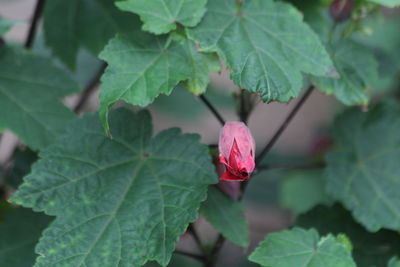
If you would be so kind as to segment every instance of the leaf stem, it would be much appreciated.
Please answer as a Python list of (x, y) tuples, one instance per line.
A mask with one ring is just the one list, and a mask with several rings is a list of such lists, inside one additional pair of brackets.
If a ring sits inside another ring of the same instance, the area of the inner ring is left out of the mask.
[(84, 90), (81, 94), (74, 108), (74, 112), (76, 113), (80, 113), (93, 92), (98, 84), (101, 76), (103, 73), (107, 65), (106, 63), (103, 63), (96, 74), (90, 81), (87, 85)]
[(223, 126), (225, 123), (225, 121), (218, 111), (216, 109), (209, 101), (205, 96), (204, 94), (200, 95), (199, 96), (200, 100), (204, 103), (213, 114), (220, 123)]
[(36, 33), (37, 29), (37, 25), (41, 16), (45, 2), (45, 0), (37, 0), (33, 16), (29, 29), (28, 34), (25, 41), (24, 46), (26, 49), (30, 49), (32, 47), (33, 43)]
[(309, 87), (285, 119), (281, 125), (277, 130), (271, 139), (266, 145), (264, 148), (256, 158), (256, 165), (260, 163), (265, 156), (271, 149), (273, 146), (277, 141), (285, 130), (295, 116), (313, 91), (315, 87), (311, 84)]

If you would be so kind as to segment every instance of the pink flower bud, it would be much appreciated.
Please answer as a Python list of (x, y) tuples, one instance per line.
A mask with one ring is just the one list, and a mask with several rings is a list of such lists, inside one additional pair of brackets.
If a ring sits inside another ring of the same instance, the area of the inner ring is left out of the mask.
[(239, 181), (248, 180), (255, 167), (254, 153), (255, 151), (255, 141), (248, 127), (243, 122), (227, 122), (222, 129), (219, 138), (219, 161), (225, 165), (225, 172), (220, 177), (221, 180)]

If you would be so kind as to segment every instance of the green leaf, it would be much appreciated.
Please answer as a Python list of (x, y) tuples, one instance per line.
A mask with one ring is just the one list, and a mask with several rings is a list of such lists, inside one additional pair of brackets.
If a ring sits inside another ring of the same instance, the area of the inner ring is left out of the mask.
[(372, 2), (392, 8), (400, 5), (400, 0), (367, 0), (371, 2)]
[(263, 266), (274, 267), (290, 267), (297, 266), (312, 267), (316, 266), (333, 267), (355, 267), (356, 265), (352, 259), (351, 254), (341, 242), (337, 242), (334, 236), (330, 235), (321, 238), (315, 229), (305, 230), (297, 227), (290, 230), (286, 230), (281, 232), (269, 234), (264, 241), (260, 243), (259, 247), (249, 256), (249, 260), (257, 263)]
[(331, 203), (329, 196), (325, 192), (325, 181), (323, 178), (323, 172), (320, 170), (307, 170), (303, 171), (294, 171), (287, 174), (286, 177), (282, 177), (282, 182), (280, 191), (280, 201), (283, 206), (292, 210), (297, 215), (306, 212), (315, 206), (321, 203), (327, 204)]
[(196, 219), (200, 203), (205, 199), (208, 185), (217, 181), (207, 146), (200, 144), (198, 135), (188, 134), (181, 134), (178, 128), (166, 130), (151, 138), (152, 132), (151, 119), (148, 112), (133, 113), (124, 108), (111, 112), (112, 139), (106, 138), (96, 115), (87, 116), (77, 121), (65, 136), (40, 153), (41, 160), (34, 164), (32, 173), (24, 179), (24, 183), (11, 199), (16, 203), (57, 216), (56, 220), (44, 233), (43, 237), (37, 247), (37, 251), (40, 255), (35, 266), (95, 266), (109, 267), (120, 266), (140, 266), (149, 261), (154, 260), (164, 266), (169, 262), (175, 243), (184, 232), (189, 223)]
[(4, 34), (8, 32), (8, 30), (12, 27), (14, 23), (11, 21), (7, 19), (0, 17), (0, 37), (4, 35)]
[(52, 49), (54, 54), (58, 56), (63, 62), (71, 68), (75, 67), (76, 56), (79, 48), (83, 47), (97, 55), (103, 48), (108, 41), (118, 32), (126, 32), (139, 27), (138, 19), (133, 15), (119, 10), (114, 5), (114, 0), (73, 0), (69, 1), (59, 0), (53, 0), (46, 3), (44, 13), (44, 29), (46, 38), (46, 42)]
[(362, 104), (364, 105), (369, 102), (369, 97), (367, 93), (367, 90), (372, 88), (378, 80), (378, 64), (371, 52), (371, 51), (353, 41), (342, 40), (333, 44), (330, 50), (335, 67), (340, 76), (339, 78), (317, 77), (313, 77), (314, 84), (322, 91), (328, 94), (334, 94), (339, 101), (346, 105)]
[(152, 33), (159, 34), (167, 33), (177, 28), (177, 22), (184, 26), (191, 27), (198, 25), (206, 10), (205, 7), (207, 0), (176, 0), (172, 1), (162, 0), (154, 0), (150, 1), (146, 0), (126, 0), (115, 3), (120, 9), (138, 14), (144, 23), (142, 28), (144, 31), (148, 31)]
[(326, 189), (333, 198), (342, 202), (352, 212), (355, 219), (371, 231), (376, 231), (383, 227), (395, 230), (400, 229), (400, 197), (398, 193), (400, 189), (398, 178), (400, 174), (400, 166), (397, 161), (400, 155), (400, 107), (388, 103), (374, 106), (367, 114), (355, 108), (348, 110), (337, 118), (334, 124), (333, 137), (337, 144), (337, 149), (327, 155), (327, 166), (326, 170), (327, 184)]
[(386, 266), (391, 267), (400, 267), (400, 261), (399, 257), (395, 256), (393, 257), (392, 257), (388, 263), (388, 265)]
[(316, 75), (329, 75), (333, 70), (333, 65), (327, 53), (316, 35), (302, 20), (301, 14), (289, 4), (267, 0), (245, 0), (239, 9), (234, 1), (222, 0), (220, 1), (208, 1), (207, 11), (203, 19), (198, 26), (188, 31), (190, 37), (199, 42), (201, 47), (205, 51), (219, 51), (228, 67), (232, 69), (231, 77), (237, 85), (250, 91), (259, 93), (264, 101), (276, 100), (286, 102), (293, 97), (297, 97), (303, 85), (301, 72), (310, 73)]
[(198, 52), (192, 42), (188, 40), (184, 40), (184, 44), (186, 55), (189, 60), (191, 67), (191, 73), (189, 78), (184, 82), (184, 86), (191, 92), (196, 95), (199, 95), (205, 93), (209, 82), (209, 72), (220, 72), (221, 68), (220, 62), (217, 53), (204, 53)]
[(247, 223), (243, 211), (244, 209), (242, 204), (228, 197), (214, 186), (209, 188), (207, 200), (201, 206), (200, 212), (206, 219), (209, 222), (226, 238), (233, 243), (239, 246), (246, 247), (249, 245), (249, 232)]
[(45, 147), (55, 139), (58, 135), (64, 131), (67, 123), (74, 118), (74, 114), (60, 102), (62, 98), (79, 90), (78, 85), (63, 71), (57, 68), (47, 59), (26, 52), (5, 47), (0, 49), (0, 95), (0, 106), (2, 107), (0, 115), (0, 130), (9, 129), (21, 139), (27, 145), (33, 149), (39, 149)]
[(366, 267), (386, 266), (389, 259), (394, 255), (399, 254), (400, 250), (400, 236), (398, 232), (387, 230), (381, 230), (376, 233), (369, 232), (362, 226), (353, 219), (350, 212), (346, 210), (339, 204), (335, 204), (334, 206), (330, 207), (320, 205), (308, 212), (299, 216), (296, 221), (296, 225), (305, 228), (316, 228), (321, 235), (325, 235), (329, 233), (337, 235), (344, 233), (352, 242), (353, 249), (352, 253), (357, 266)]
[[(152, 35), (144, 34), (139, 35), (135, 34), (130, 36), (119, 35), (111, 40), (100, 55), (103, 60), (107, 61), (109, 65), (102, 77), (100, 117), (103, 124), (108, 133), (107, 114), (109, 109), (117, 100), (123, 100), (128, 103), (141, 106), (145, 106), (152, 102), (159, 94), (164, 94), (169, 95), (173, 89), (180, 81), (189, 80), (188, 83), (191, 86), (200, 84), (199, 81), (205, 82), (203, 70), (194, 78), (194, 74), (199, 67), (205, 65), (200, 61), (193, 65), (193, 58), (198, 59), (193, 54), (194, 44), (187, 41), (176, 42), (166, 37), (157, 37)], [(187, 48), (191, 51), (190, 58), (187, 54)], [(200, 58), (207, 55), (199, 55)]]
[(6, 216), (4, 221), (0, 221), (0, 261), (2, 266), (11, 267), (18, 267), (33, 266), (35, 258), (34, 248), (40, 237), (42, 230), (50, 223), (51, 217), (49, 217), (39, 213), (35, 213), (28, 209), (18, 208), (10, 211)]

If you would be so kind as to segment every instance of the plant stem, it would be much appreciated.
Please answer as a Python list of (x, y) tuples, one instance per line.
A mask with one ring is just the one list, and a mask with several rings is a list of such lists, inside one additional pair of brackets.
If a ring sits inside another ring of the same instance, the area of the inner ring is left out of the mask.
[(314, 86), (312, 84), (306, 91), (285, 119), (281, 125), (277, 130), (271, 139), (266, 145), (259, 155), (256, 158), (256, 165), (260, 163), (265, 156), (271, 149), (276, 142), (280, 137), (292, 120), (298, 112), (308, 98), (314, 90)]
[(46, 0), (37, 0), (33, 16), (25, 43), (24, 42), (24, 46), (26, 49), (30, 49), (32, 47), (33, 43), (36, 33), (37, 29), (37, 25), (41, 16), (43, 9), (45, 1)]
[(223, 237), (221, 233), (219, 233), (216, 241), (211, 251), (208, 261), (205, 265), (205, 267), (214, 267), (218, 258), (219, 257), (217, 257), (222, 247), (224, 242), (225, 242), (225, 238)]
[(87, 85), (84, 90), (81, 94), (79, 99), (74, 108), (74, 112), (76, 113), (80, 113), (85, 105), (87, 101), (95, 89), (99, 82), (100, 78), (104, 71), (107, 65), (108, 64), (104, 63), (102, 65), (96, 74), (90, 81)]
[(225, 120), (223, 118), (220, 114), (208, 100), (204, 95), (205, 94), (203, 94), (199, 96), (199, 97), (202, 101), (208, 108), (213, 114), (220, 123), (222, 125), (226, 124), (225, 123)]
[(187, 230), (192, 236), (199, 248), (202, 252), (205, 257), (207, 256), (207, 252), (205, 250), (203, 246), (200, 238), (198, 234), (197, 233), (196, 229), (194, 227), (193, 223), (190, 223)]
[(241, 89), (240, 94), (240, 105), (238, 113), (240, 119), (243, 123), (247, 124), (248, 116), (248, 112), (246, 110), (246, 100), (245, 93), (243, 89)]
[(192, 253), (178, 250), (175, 250), (174, 253), (179, 254), (190, 257), (197, 260), (203, 262), (204, 264), (207, 260), (207, 258), (205, 256)]
[(259, 165), (257, 168), (258, 171), (276, 169), (314, 169), (323, 168), (327, 165), (323, 162), (315, 162), (317, 163), (313, 163), (295, 164), (277, 165)]

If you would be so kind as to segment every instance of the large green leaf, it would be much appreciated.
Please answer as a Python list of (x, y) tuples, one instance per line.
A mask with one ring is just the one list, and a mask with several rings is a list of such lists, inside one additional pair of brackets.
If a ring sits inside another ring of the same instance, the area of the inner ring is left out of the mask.
[(200, 212), (209, 222), (229, 240), (238, 246), (247, 247), (249, 244), (249, 232), (247, 223), (243, 211), (243, 204), (229, 198), (214, 186), (209, 188), (207, 200), (202, 204)]
[(306, 212), (315, 206), (321, 203), (329, 204), (331, 201), (325, 192), (325, 181), (323, 178), (323, 170), (304, 170), (302, 171), (292, 171), (282, 178), (282, 182), (280, 192), (280, 201), (283, 206), (290, 209), (296, 215)]
[(0, 17), (0, 38), (3, 35), (12, 27), (13, 23), (13, 22), (7, 19)]
[(192, 27), (198, 24), (205, 12), (205, 7), (207, 0), (154, 0), (150, 1), (146, 0), (126, 0), (115, 3), (120, 9), (138, 14), (143, 22), (143, 30), (158, 34), (168, 33), (168, 32), (177, 28), (177, 22), (185, 26)]
[(49, 217), (39, 213), (35, 213), (28, 209), (18, 208), (10, 211), (6, 216), (4, 221), (0, 221), (0, 265), (6, 267), (26, 267), (33, 266), (36, 256), (34, 252), (34, 248), (40, 237), (42, 230), (50, 223), (51, 217)]
[(382, 5), (389, 7), (395, 7), (400, 5), (400, 0), (368, 0), (368, 1), (376, 3)]
[(139, 27), (138, 20), (134, 15), (119, 10), (114, 5), (114, 0), (72, 0), (68, 1), (60, 0), (53, 0), (46, 3), (44, 14), (44, 29), (46, 38), (46, 42), (60, 59), (71, 68), (75, 67), (76, 56), (79, 48), (83, 46), (95, 54), (99, 53), (108, 41), (118, 32), (125, 32)]
[(166, 130), (151, 138), (152, 132), (151, 119), (148, 112), (133, 113), (125, 109), (111, 112), (112, 139), (106, 138), (96, 115), (87, 116), (77, 121), (68, 134), (40, 153), (41, 160), (33, 166), (33, 172), (26, 177), (24, 183), (11, 199), (16, 203), (57, 216), (57, 220), (45, 231), (36, 251), (41, 255), (35, 266), (100, 266), (104, 267), (125, 266), (142, 266), (146, 261), (155, 260), (165, 266), (170, 258), (176, 242), (189, 223), (196, 219), (200, 203), (205, 199), (208, 185), (216, 182), (215, 172), (209, 155), (207, 146), (199, 144), (199, 136), (180, 133), (179, 129)]
[(299, 216), (296, 221), (296, 225), (305, 228), (316, 228), (321, 235), (325, 235), (331, 233), (336, 235), (342, 233), (349, 237), (353, 246), (352, 254), (358, 266), (363, 267), (370, 267), (385, 266), (388, 261), (392, 256), (398, 254), (400, 257), (400, 235), (396, 232), (388, 230), (381, 230), (376, 233), (369, 232), (361, 225), (354, 221), (350, 212), (346, 210), (339, 204), (336, 204), (330, 207), (320, 205), (308, 212)]
[(317, 36), (302, 20), (301, 14), (289, 4), (270, 0), (245, 0), (239, 8), (234, 1), (226, 0), (219, 1), (208, 1), (207, 11), (203, 19), (198, 26), (189, 31), (189, 36), (200, 43), (201, 48), (206, 51), (218, 51), (226, 62), (227, 66), (233, 70), (231, 77), (236, 84), (250, 91), (259, 93), (264, 101), (276, 100), (285, 102), (298, 95), (303, 84), (301, 72), (310, 73), (316, 75), (326, 75), (332, 73), (334, 68), (328, 55)]
[(0, 114), (0, 129), (9, 129), (14, 133), (27, 145), (34, 149), (43, 148), (54, 140), (60, 133), (64, 131), (67, 122), (74, 118), (73, 113), (59, 101), (64, 97), (78, 91), (78, 85), (63, 71), (57, 68), (47, 59), (26, 52), (5, 47), (0, 49), (0, 105), (1, 109)]
[(371, 231), (376, 231), (383, 227), (395, 230), (400, 229), (400, 197), (398, 193), (400, 189), (400, 166), (398, 160), (400, 156), (400, 108), (393, 104), (386, 103), (373, 107), (369, 112), (365, 113), (356, 108), (350, 109), (338, 117), (334, 123), (333, 136), (337, 144), (337, 148), (327, 156), (327, 165), (326, 172), (328, 193), (334, 198), (341, 201), (352, 212), (355, 219), (361, 223)]
[[(177, 42), (165, 37), (158, 37), (146, 34), (136, 34), (127, 36), (119, 34), (116, 38), (112, 39), (100, 55), (109, 65), (102, 77), (102, 84), (100, 96), (101, 102), (100, 113), (101, 121), (108, 132), (107, 119), (107, 114), (110, 106), (119, 100), (123, 100), (134, 105), (145, 106), (152, 102), (159, 94), (164, 94), (169, 95), (173, 89), (180, 81), (189, 80), (188, 84), (192, 85), (199, 84), (195, 79), (201, 79), (204, 87), (204, 68), (200, 67), (201, 71), (194, 70), (204, 63), (200, 62), (193, 63), (193, 60), (198, 59), (193, 53), (195, 53), (193, 43), (186, 40)], [(197, 87), (188, 87), (195, 90)], [(191, 53), (186, 53), (188, 48)]]
[(361, 104), (367, 104), (369, 101), (369, 97), (366, 91), (374, 86), (378, 79), (378, 64), (374, 57), (369, 50), (358, 44), (352, 41), (346, 40), (342, 40), (333, 44), (332, 44), (329, 50), (331, 54), (336, 70), (340, 76), (339, 78), (317, 77), (313, 77), (313, 81), (320, 90), (328, 94), (334, 94), (337, 99), (346, 105)]
[(269, 234), (264, 241), (260, 243), (259, 247), (250, 255), (249, 260), (257, 263), (263, 266), (274, 267), (291, 267), (295, 266), (314, 267), (320, 266), (329, 267), (355, 267), (356, 265), (352, 259), (350, 251), (340, 242), (337, 241), (335, 237), (330, 234), (321, 238), (315, 229), (305, 230), (301, 228), (294, 228), (291, 230), (286, 230), (281, 232)]

